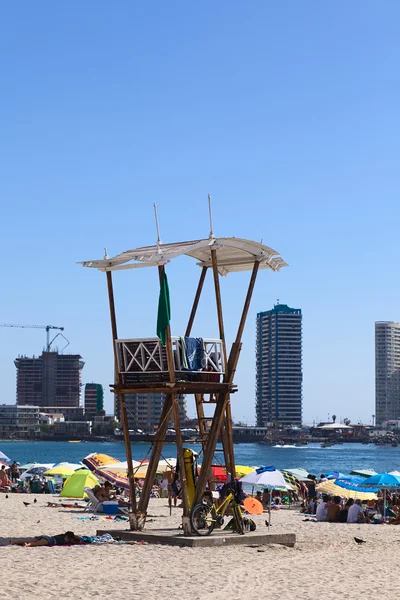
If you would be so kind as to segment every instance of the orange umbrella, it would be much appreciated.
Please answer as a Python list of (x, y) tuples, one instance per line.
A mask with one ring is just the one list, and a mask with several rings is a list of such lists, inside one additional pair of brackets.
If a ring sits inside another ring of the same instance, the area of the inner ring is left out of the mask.
[(263, 507), (261, 503), (256, 499), (252, 497), (247, 497), (244, 501), (243, 505), (247, 512), (251, 514), (256, 514), (260, 515), (263, 514)]

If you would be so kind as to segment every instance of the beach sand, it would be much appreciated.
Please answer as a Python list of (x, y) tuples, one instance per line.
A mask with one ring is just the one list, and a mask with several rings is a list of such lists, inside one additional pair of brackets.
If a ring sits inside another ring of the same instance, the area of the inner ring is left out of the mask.
[[(398, 579), (398, 555), (400, 548), (400, 527), (385, 525), (355, 525), (303, 522), (304, 517), (294, 509), (273, 511), (271, 533), (296, 533), (297, 541), (295, 548), (274, 545), (258, 547), (234, 546), (203, 549), (145, 545), (100, 545), (46, 548), (0, 547), (0, 563), (1, 575), (0, 598), (14, 599), (31, 598), (70, 598), (77, 600), (100, 596), (116, 600), (132, 598), (174, 598), (180, 600), (214, 599), (245, 600), (265, 597), (270, 600), (291, 598), (308, 599), (319, 596), (325, 599), (362, 598), (366, 600), (378, 597), (395, 598)], [(128, 524), (111, 521), (81, 521), (76, 518), (88, 514), (68, 508), (47, 508), (47, 501), (59, 499), (43, 495), (0, 495), (0, 538), (58, 534), (70, 530), (81, 535), (95, 535), (97, 529), (126, 529)], [(171, 518), (165, 499), (150, 500), (148, 528), (179, 526), (181, 509), (174, 509)], [(265, 531), (265, 516), (255, 517), (258, 531)], [(365, 544), (356, 545), (354, 536), (367, 540)], [(33, 502), (26, 508), (24, 502)]]

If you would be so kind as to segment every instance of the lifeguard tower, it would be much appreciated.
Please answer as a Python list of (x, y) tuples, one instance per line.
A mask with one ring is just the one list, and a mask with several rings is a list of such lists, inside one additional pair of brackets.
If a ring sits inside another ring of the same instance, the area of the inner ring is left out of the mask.
[[(234, 379), (241, 348), (241, 341), (258, 272), (264, 268), (276, 272), (287, 265), (277, 252), (261, 243), (234, 237), (216, 238), (211, 227), (210, 236), (206, 239), (162, 244), (160, 238), (156, 245), (126, 251), (114, 257), (82, 262), (84, 267), (97, 269), (106, 273), (115, 364), (115, 380), (111, 387), (119, 399), (128, 468), (131, 504), (130, 524), (131, 530), (140, 530), (144, 527), (149, 500), (169, 422), (172, 416), (176, 433), (177, 456), (180, 465), (184, 466), (184, 459), (178, 400), (180, 394), (194, 394), (203, 454), (201, 468), (193, 496), (189, 502), (185, 470), (180, 470), (183, 511), (182, 522), (184, 533), (190, 534), (189, 509), (200, 501), (208, 480), (218, 439), (222, 440), (226, 471), (231, 478), (235, 478), (235, 468), (230, 397), (237, 389)], [(160, 282), (159, 337), (120, 339), (118, 335), (112, 276), (114, 272), (156, 266)], [(150, 393), (165, 393), (165, 400), (159, 424), (155, 434), (144, 487), (137, 503), (125, 399), (125, 394)], [(198, 284), (185, 331), (178, 336), (172, 335), (169, 323), (169, 299), (165, 265), (183, 255), (193, 258), (201, 270)], [(226, 342), (219, 277), (241, 271), (251, 271), (250, 280), (235, 339), (228, 351)], [(219, 338), (191, 338), (191, 332), (208, 270), (212, 272), (219, 331)], [(215, 410), (209, 428), (205, 428), (204, 405), (215, 405)], [(188, 361), (186, 349), (189, 344), (195, 359)]]

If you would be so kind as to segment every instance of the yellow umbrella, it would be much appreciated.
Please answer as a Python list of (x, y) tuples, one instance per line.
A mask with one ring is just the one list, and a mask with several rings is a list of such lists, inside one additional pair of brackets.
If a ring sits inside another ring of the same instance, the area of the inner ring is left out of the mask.
[(330, 481), (323, 482), (316, 486), (316, 489), (320, 492), (334, 495), (346, 498), (350, 498), (364, 500), (377, 500), (377, 494), (372, 492), (371, 493), (365, 492), (361, 492), (353, 490), (342, 488), (341, 486), (335, 485), (334, 481), (330, 480)]
[(59, 465), (50, 469), (43, 474), (46, 476), (68, 476), (72, 475), (75, 471), (72, 469), (66, 466)]
[(240, 479), (241, 478), (250, 473), (254, 471), (255, 469), (252, 467), (241, 465), (236, 465), (235, 467), (236, 473), (236, 477)]

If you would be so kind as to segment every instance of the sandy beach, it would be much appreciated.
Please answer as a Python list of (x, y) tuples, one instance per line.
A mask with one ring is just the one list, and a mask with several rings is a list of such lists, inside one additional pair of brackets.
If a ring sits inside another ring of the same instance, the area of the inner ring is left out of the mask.
[[(0, 598), (18, 599), (26, 597), (47, 599), (65, 597), (84, 599), (103, 594), (116, 600), (134, 598), (225, 599), (252, 599), (265, 596), (272, 600), (290, 598), (308, 599), (318, 595), (326, 598), (376, 598), (377, 594), (392, 598), (397, 585), (398, 552), (400, 541), (400, 527), (385, 525), (354, 525), (304, 522), (304, 515), (292, 509), (273, 512), (271, 533), (296, 533), (297, 541), (295, 548), (274, 545), (255, 548), (240, 546), (199, 549), (144, 545), (97, 545), (46, 548), (0, 547), (2, 582)], [(84, 514), (74, 509), (46, 507), (49, 500), (59, 501), (57, 497), (10, 495), (0, 494), (0, 536), (4, 545), (5, 538), (56, 534), (71, 530), (80, 535), (95, 535), (97, 529), (127, 528), (127, 524), (104, 520), (99, 521), (79, 520)], [(148, 528), (167, 527), (179, 524), (181, 511), (175, 508), (171, 517), (165, 500), (150, 500)], [(259, 531), (265, 531), (264, 516), (255, 517)], [(365, 544), (356, 545), (354, 536), (367, 540)], [(23, 501), (33, 502), (25, 508)]]

